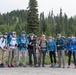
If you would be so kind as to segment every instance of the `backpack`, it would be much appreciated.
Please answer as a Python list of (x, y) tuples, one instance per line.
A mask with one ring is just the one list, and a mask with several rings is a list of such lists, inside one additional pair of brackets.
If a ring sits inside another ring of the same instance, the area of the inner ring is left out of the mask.
[(64, 42), (64, 48), (66, 48), (67, 42), (66, 38), (61, 37), (61, 38)]
[(47, 45), (47, 41), (45, 40), (41, 40), (40, 43), (40, 47), (42, 48), (46, 48)]
[(5, 41), (3, 37), (0, 39), (0, 46), (2, 49), (5, 45)]

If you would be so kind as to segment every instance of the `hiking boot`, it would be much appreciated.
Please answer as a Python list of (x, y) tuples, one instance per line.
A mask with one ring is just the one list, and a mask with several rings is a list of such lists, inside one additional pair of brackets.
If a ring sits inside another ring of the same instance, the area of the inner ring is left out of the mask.
[(38, 67), (40, 67), (40, 63), (38, 63)]
[(69, 66), (66, 68), (70, 68), (70, 66)]
[(32, 67), (32, 65), (29, 66)]
[(53, 68), (56, 68), (56, 64), (55, 65), (54, 63)]
[(12, 65), (11, 63), (11, 67), (14, 67), (13, 63)]
[(52, 63), (50, 67), (53, 67), (53, 65)]
[(4, 68), (5, 67), (3, 63), (1, 63), (0, 66), (0, 68)]
[(10, 63), (9, 65), (8, 63), (8, 67), (11, 67)]
[(58, 66), (58, 68), (61, 68), (61, 66)]
[(26, 65), (25, 65), (22, 67), (26, 67)]
[(42, 67), (45, 67), (43, 64)]
[(26, 67), (26, 65), (23, 65), (23, 67)]
[(36, 65), (34, 65), (34, 67), (39, 67)]
[(65, 68), (65, 66), (62, 67)]
[(39, 68), (41, 65), (38, 65)]
[(19, 65), (16, 65), (16, 67), (19, 67)]

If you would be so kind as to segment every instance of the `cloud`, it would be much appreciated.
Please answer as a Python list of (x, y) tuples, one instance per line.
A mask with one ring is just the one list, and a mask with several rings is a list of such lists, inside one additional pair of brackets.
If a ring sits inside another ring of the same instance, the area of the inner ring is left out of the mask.
[[(71, 16), (76, 15), (76, 8), (75, 10), (76, 5), (76, 1), (74, 0), (37, 0), (38, 2), (38, 4), (39, 8), (38, 6), (39, 12), (39, 13), (44, 11), (44, 12), (46, 16), (49, 12), (50, 11), (53, 9), (55, 15), (60, 12), (60, 6), (63, 10), (63, 12), (64, 12), (69, 16)], [(7, 12), (8, 11), (9, 12), (13, 10), (22, 9), (26, 9), (28, 5), (29, 0), (0, 0), (0, 12), (3, 13)]]
[(0, 12), (4, 13), (5, 12), (9, 11), (9, 12), (13, 10), (20, 9), (26, 9), (26, 8), (28, 5), (28, 0), (0, 0)]

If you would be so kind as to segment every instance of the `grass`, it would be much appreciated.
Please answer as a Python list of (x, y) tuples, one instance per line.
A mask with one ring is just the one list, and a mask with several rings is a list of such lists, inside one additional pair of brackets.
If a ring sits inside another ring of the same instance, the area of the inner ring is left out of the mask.
[[(50, 59), (49, 55), (46, 55), (45, 62), (46, 65), (50, 64)], [(27, 65), (29, 62), (29, 57), (27, 55), (26, 60)], [(65, 61), (68, 62), (68, 56), (65, 56)], [(8, 57), (6, 57), (6, 63), (8, 63)], [(74, 61), (72, 56), (71, 62), (75, 62)], [(16, 58), (14, 58), (14, 62), (16, 62)], [(22, 58), (20, 61), (20, 65), (22, 62)], [(58, 63), (58, 56), (56, 59)], [(34, 63), (34, 60), (33, 61)]]

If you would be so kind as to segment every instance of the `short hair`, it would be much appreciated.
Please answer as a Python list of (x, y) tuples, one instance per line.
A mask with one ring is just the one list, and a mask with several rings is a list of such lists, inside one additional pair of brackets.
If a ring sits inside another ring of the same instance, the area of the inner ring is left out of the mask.
[(16, 31), (11, 32), (14, 33), (16, 33)]

